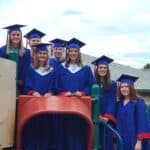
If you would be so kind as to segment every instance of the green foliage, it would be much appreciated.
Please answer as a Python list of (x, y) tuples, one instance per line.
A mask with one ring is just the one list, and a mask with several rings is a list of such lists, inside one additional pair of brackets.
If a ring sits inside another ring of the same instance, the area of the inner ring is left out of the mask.
[(150, 63), (146, 63), (148, 64), (144, 65), (144, 69), (150, 69)]

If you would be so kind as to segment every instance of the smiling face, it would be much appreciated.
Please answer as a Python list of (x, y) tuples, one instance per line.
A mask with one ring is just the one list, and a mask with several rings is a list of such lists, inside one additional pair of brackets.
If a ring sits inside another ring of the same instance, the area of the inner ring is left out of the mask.
[(125, 97), (129, 97), (130, 93), (130, 88), (128, 84), (126, 83), (121, 83), (120, 88), (120, 90), (121, 94)]
[(13, 44), (19, 44), (21, 40), (21, 38), (22, 36), (20, 31), (12, 31), (10, 34), (10, 39)]
[(46, 51), (39, 51), (37, 54), (37, 56), (39, 63), (44, 64), (47, 62), (48, 58), (48, 52)]
[(41, 39), (39, 38), (33, 38), (29, 40), (29, 43), (30, 47), (34, 47), (36, 45), (41, 43)]
[(31, 56), (34, 56), (35, 54), (35, 45), (40, 44), (41, 43), (41, 39), (39, 38), (34, 38), (29, 40), (29, 44), (31, 48), (30, 50), (31, 54)]
[(63, 53), (64, 51), (62, 47), (55, 47), (57, 48), (53, 48), (54, 57), (57, 59), (61, 59), (63, 57)]
[(68, 54), (71, 61), (71, 63), (76, 63), (77, 60), (79, 56), (79, 50), (76, 48), (71, 48), (68, 50)]
[(106, 76), (108, 69), (107, 65), (102, 64), (104, 65), (100, 64), (98, 67), (98, 72), (99, 76), (104, 77)]

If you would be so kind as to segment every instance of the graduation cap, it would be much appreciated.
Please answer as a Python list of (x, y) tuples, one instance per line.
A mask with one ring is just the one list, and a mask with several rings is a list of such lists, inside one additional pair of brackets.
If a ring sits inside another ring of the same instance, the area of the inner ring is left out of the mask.
[(38, 38), (41, 39), (44, 35), (45, 37), (45, 33), (42, 32), (34, 28), (35, 29), (33, 29), (24, 35), (24, 37), (28, 39), (29, 40), (34, 38)]
[(8, 29), (8, 31), (9, 33), (13, 31), (21, 31), (20, 27), (21, 28), (26, 26), (26, 25), (14, 24), (16, 25), (12, 25), (2, 28), (4, 29)]
[(36, 49), (35, 47), (36, 54), (37, 53), (41, 51), (47, 51), (48, 53), (48, 49), (47, 46), (51, 45), (48, 43), (42, 43), (35, 45)]
[(65, 47), (67, 42), (67, 41), (60, 39), (55, 39), (50, 41), (48, 41), (54, 44), (54, 46), (52, 47), (56, 48)]
[(77, 48), (78, 50), (83, 46), (86, 44), (81, 41), (75, 38), (72, 38), (72, 39), (68, 41), (67, 46), (68, 49), (73, 48)]
[(97, 66), (101, 64), (102, 65), (108, 65), (114, 60), (108, 57), (103, 55), (103, 56), (100, 57), (93, 61), (92, 64), (95, 64)]
[(135, 84), (134, 83), (138, 78), (138, 77), (126, 74), (123, 74), (116, 80), (122, 83), (127, 83), (131, 85)]

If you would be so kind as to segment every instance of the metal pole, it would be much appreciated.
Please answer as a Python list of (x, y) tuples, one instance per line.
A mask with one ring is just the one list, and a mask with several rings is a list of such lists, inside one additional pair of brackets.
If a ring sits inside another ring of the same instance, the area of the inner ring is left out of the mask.
[(116, 130), (112, 127), (110, 127), (112, 126), (107, 123), (103, 122), (101, 122), (105, 127), (106, 128), (111, 131), (112, 131), (112, 133), (116, 136), (117, 140), (118, 144), (117, 142), (118, 146), (118, 150), (123, 150), (123, 139), (122, 138)]

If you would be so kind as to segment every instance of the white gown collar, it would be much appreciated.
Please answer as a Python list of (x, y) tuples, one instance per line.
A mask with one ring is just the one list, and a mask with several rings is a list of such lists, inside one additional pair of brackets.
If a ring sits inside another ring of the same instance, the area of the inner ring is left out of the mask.
[(71, 73), (75, 73), (82, 69), (82, 67), (77, 65), (78, 64), (69, 64), (69, 67), (65, 67), (65, 63), (62, 63), (63, 67), (69, 70)]
[(52, 66), (49, 70), (45, 70), (45, 67), (40, 67), (37, 69), (35, 69), (36, 72), (42, 76), (46, 75), (51, 71), (53, 70)]

